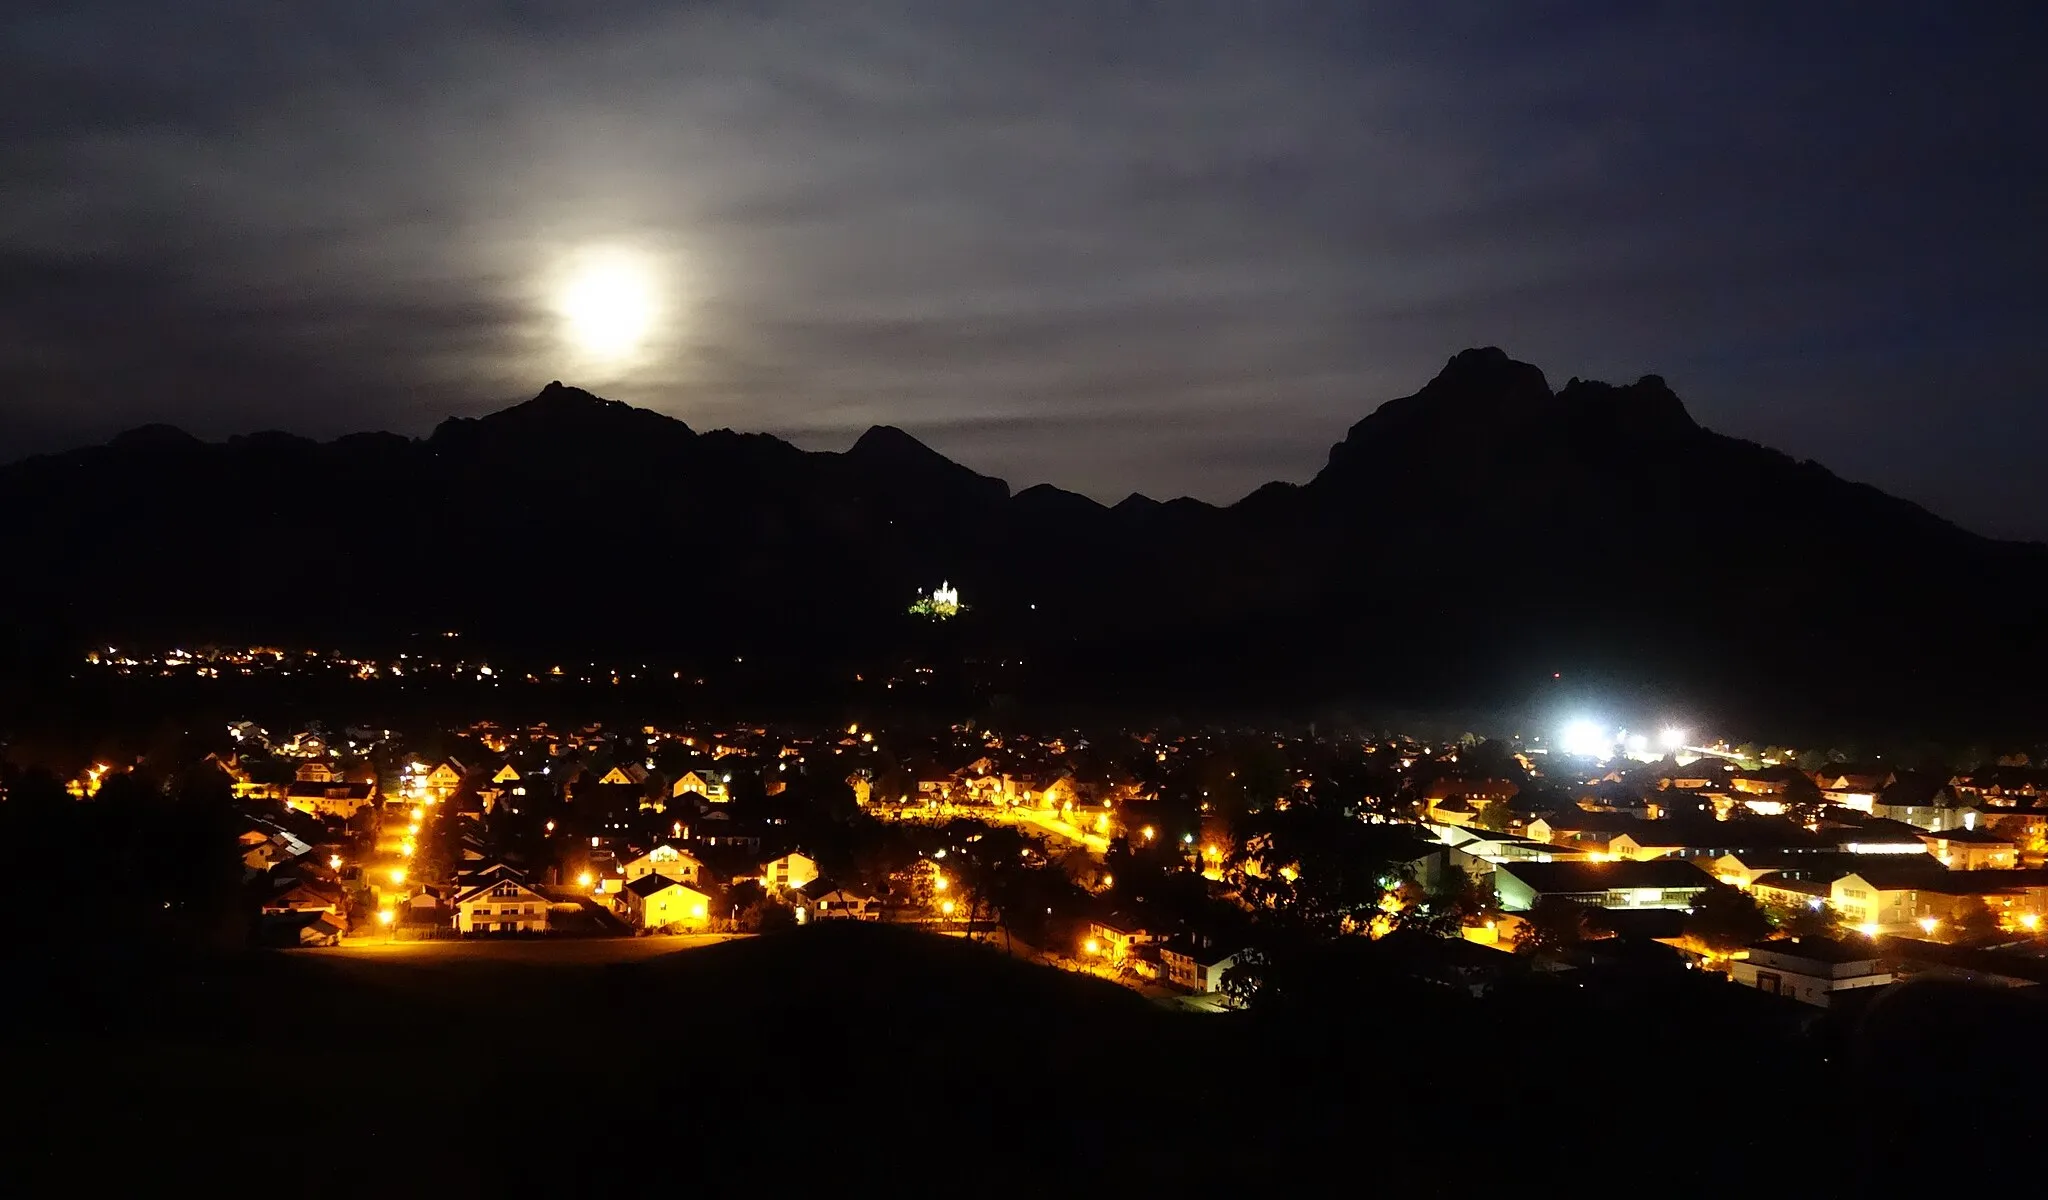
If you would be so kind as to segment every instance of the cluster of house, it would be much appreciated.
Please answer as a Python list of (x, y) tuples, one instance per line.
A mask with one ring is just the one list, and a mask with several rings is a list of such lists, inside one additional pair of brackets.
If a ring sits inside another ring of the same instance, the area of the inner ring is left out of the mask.
[[(2037, 934), (2048, 921), (2048, 869), (2041, 866), (2048, 826), (2048, 773), (2005, 766), (1938, 781), (1832, 766), (1804, 774), (1789, 766), (1746, 772), (1717, 757), (1681, 764), (1671, 760), (1586, 782), (1575, 805), (1527, 808), (1521, 787), (1509, 780), (1463, 777), (1448, 769), (1417, 789), (1414, 816), (1397, 809), (1376, 819), (1414, 823), (1419, 838), (1405, 874), (1433, 891), (1451, 868), (1491, 881), (1506, 920), (1467, 932), (1472, 942), (1505, 946), (1521, 915), (1553, 899), (1605, 910), (1607, 923), (1678, 947), (1683, 918), (1706, 891), (1721, 884), (1746, 891), (1766, 910), (1827, 912), (1846, 930), (1844, 938), (1778, 939), (1736, 955), (1730, 971), (1736, 982), (1824, 1006), (1831, 993), (1891, 982), (1903, 970), (1969, 971), (1979, 978), (2046, 981)], [(1215, 991), (1241, 943), (1120, 912), (1090, 922), (1080, 953), (1140, 981), (1158, 980), (1192, 991)]]

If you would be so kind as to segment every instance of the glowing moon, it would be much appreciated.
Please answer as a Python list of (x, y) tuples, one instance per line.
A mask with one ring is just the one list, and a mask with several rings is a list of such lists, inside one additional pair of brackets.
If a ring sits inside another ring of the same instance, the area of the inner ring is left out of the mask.
[(634, 358), (649, 336), (661, 314), (661, 291), (655, 270), (647, 258), (620, 248), (584, 250), (572, 258), (563, 274), (554, 302), (567, 345), (590, 359), (609, 364), (623, 364)]

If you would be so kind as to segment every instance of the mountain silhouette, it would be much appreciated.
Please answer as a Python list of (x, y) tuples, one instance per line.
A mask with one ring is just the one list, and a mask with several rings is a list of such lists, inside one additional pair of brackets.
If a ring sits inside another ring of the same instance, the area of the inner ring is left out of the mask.
[[(459, 629), (478, 643), (529, 650), (854, 663), (877, 654), (934, 652), (1033, 664), (1032, 687), (1081, 690), (1106, 704), (1153, 695), (1274, 704), (1349, 699), (1422, 706), (1495, 702), (1564, 676), (1748, 711), (1835, 712), (1895, 722), (2032, 711), (2048, 656), (2048, 547), (1989, 540), (1822, 467), (1702, 428), (1657, 375), (1619, 386), (1575, 379), (1554, 390), (1538, 368), (1491, 348), (1462, 351), (1417, 393), (1381, 404), (1352, 427), (1306, 484), (1271, 483), (1229, 506), (1131, 495), (1113, 507), (1046, 485), (1012, 491), (888, 425), (869, 429), (844, 453), (804, 451), (769, 435), (694, 430), (682, 421), (552, 382), (531, 400), (482, 417), (448, 419), (424, 439), (365, 433), (324, 443), (270, 432), (209, 444), (162, 425), (0, 468), (0, 558), (19, 582), (0, 602), (19, 639), (68, 655), (98, 641), (174, 639), (371, 645), (424, 630)], [(944, 577), (960, 586), (970, 611), (938, 632), (905, 616), (907, 604)]]

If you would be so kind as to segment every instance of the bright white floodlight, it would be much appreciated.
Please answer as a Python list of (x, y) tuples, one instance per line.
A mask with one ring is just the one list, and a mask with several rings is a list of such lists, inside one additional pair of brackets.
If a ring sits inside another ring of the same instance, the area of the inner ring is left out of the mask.
[(1681, 748), (1687, 743), (1687, 731), (1674, 727), (1667, 727), (1660, 734), (1660, 746), (1666, 750), (1676, 750)]
[(1596, 758), (1605, 758), (1611, 754), (1614, 744), (1612, 736), (1596, 723), (1585, 719), (1568, 723), (1559, 735), (1559, 746), (1567, 755)]

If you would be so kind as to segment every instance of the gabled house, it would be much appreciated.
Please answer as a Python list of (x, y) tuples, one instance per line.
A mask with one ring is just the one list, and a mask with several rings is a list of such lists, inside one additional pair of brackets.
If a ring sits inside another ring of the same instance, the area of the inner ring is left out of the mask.
[(375, 784), (342, 780), (337, 773), (332, 778), (324, 780), (297, 779), (286, 787), (285, 798), (286, 806), (311, 815), (349, 820), (377, 800)]
[(1169, 984), (1191, 992), (1207, 994), (1221, 991), (1224, 974), (1235, 964), (1237, 953), (1206, 937), (1198, 935), (1182, 939), (1171, 939), (1160, 945), (1159, 952), (1162, 974)]
[(602, 786), (629, 787), (638, 787), (644, 785), (649, 777), (649, 773), (645, 767), (635, 762), (615, 763), (595, 781)]
[(667, 844), (663, 844), (624, 864), (624, 880), (628, 883), (649, 875), (661, 875), (678, 882), (694, 884), (700, 880), (704, 865), (697, 857)]
[(803, 889), (819, 877), (819, 869), (816, 861), (800, 852), (793, 852), (763, 864), (760, 877), (763, 885), (771, 891)]
[(444, 801), (458, 790), (467, 774), (467, 767), (457, 759), (447, 758), (435, 765), (425, 776), (425, 786), (427, 793), (440, 801)]
[(1955, 806), (1955, 797), (1948, 787), (1937, 780), (1922, 776), (1909, 775), (1898, 778), (1881, 792), (1870, 810), (1872, 816), (1930, 829), (1944, 828), (1946, 816)]
[(730, 800), (728, 775), (706, 768), (687, 771), (674, 782), (671, 792), (671, 798), (680, 798), (687, 794), (697, 795), (704, 803), (722, 804)]
[(1144, 922), (1128, 914), (1112, 914), (1090, 921), (1088, 935), (1083, 947), (1085, 953), (1102, 958), (1113, 965), (1120, 965), (1128, 959), (1136, 948), (1156, 942), (1157, 938)]
[(262, 899), (260, 910), (263, 914), (315, 912), (333, 915), (342, 913), (346, 903), (339, 887), (307, 879), (300, 879)]
[(541, 892), (509, 874), (488, 879), (457, 895), (453, 903), (455, 928), (462, 934), (544, 933), (548, 930), (551, 901)]
[(645, 930), (680, 928), (700, 929), (708, 926), (710, 898), (706, 894), (659, 874), (645, 874), (627, 883), (618, 896), (623, 914), (634, 927)]
[(323, 783), (341, 780), (343, 776), (339, 768), (327, 759), (313, 759), (302, 764), (295, 770), (295, 779), (300, 782), (312, 782)]
[(1525, 830), (1529, 838), (1558, 845), (1603, 851), (1616, 836), (1636, 830), (1646, 822), (1637, 817), (1613, 812), (1590, 812), (1578, 807), (1544, 815), (1530, 821)]
[(1878, 770), (1860, 770), (1831, 767), (1814, 773), (1814, 781), (1825, 799), (1832, 804), (1866, 813), (1871, 813), (1882, 793), (1897, 781), (1896, 775), (1888, 771)]
[(826, 889), (816, 894), (814, 901), (814, 913), (816, 920), (843, 919), (875, 921), (881, 918), (881, 904), (879, 898), (866, 888), (850, 885), (825, 885)]
[(2012, 840), (1985, 830), (1955, 829), (1942, 832), (1921, 833), (1920, 839), (1934, 857), (1950, 870), (2011, 869), (2018, 867), (2016, 844)]

